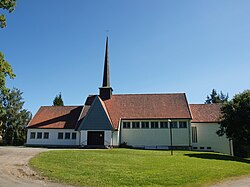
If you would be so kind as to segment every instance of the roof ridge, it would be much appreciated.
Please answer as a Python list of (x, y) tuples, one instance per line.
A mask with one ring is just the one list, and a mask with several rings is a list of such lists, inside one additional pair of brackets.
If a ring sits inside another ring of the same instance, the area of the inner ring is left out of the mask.
[(139, 93), (125, 94), (114, 94), (111, 96), (120, 96), (135, 95), (172, 95), (185, 94), (184, 92), (179, 92), (181, 93), (141, 93), (143, 94)]

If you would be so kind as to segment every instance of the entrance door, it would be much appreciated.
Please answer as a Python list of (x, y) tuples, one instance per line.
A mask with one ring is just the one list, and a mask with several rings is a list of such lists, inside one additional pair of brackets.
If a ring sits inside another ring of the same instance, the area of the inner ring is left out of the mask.
[(87, 142), (88, 145), (104, 145), (104, 131), (88, 131)]

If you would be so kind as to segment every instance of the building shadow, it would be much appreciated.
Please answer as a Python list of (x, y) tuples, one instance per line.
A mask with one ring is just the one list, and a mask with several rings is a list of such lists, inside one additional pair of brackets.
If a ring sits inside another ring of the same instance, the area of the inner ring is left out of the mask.
[(185, 156), (204, 159), (216, 160), (233, 161), (246, 163), (250, 164), (250, 160), (245, 159), (243, 158), (232, 156), (219, 154), (211, 153), (187, 153), (189, 154), (184, 154)]

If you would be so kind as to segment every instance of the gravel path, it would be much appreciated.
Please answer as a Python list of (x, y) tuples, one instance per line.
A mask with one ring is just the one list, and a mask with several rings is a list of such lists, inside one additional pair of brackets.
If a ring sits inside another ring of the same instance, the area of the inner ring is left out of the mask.
[(2, 146), (4, 147), (0, 147), (0, 186), (3, 187), (45, 187), (43, 186), (50, 187), (66, 187), (66, 185), (59, 184), (50, 182), (41, 177), (28, 167), (28, 160), (38, 153), (45, 151), (49, 150), (47, 149), (41, 148), (37, 148), (15, 147), (8, 147)]
[(234, 178), (224, 181), (220, 183), (215, 184), (209, 187), (250, 187), (250, 176), (243, 176), (245, 177)]

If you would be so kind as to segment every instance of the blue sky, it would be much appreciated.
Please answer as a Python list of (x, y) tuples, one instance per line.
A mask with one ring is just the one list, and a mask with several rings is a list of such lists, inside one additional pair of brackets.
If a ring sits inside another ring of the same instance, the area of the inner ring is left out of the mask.
[(109, 30), (109, 55), (110, 61), (111, 83), (115, 93), (163, 93), (186, 92), (189, 103), (203, 103), (213, 88), (229, 93), (230, 97), (242, 91), (250, 88), (250, 10), (250, 0), (212, 0), (208, 1), (198, 0), (128, 0), (124, 1), (118, 0), (100, 0), (88, 1), (76, 0), (72, 1), (64, 0), (27, 0), (23, 1), (19, 0), (15, 11), (11, 14), (7, 14), (7, 27), (0, 30), (0, 49), (4, 54), (6, 59), (12, 66), (17, 76), (14, 80), (8, 80), (7, 86), (21, 88), (25, 102), (25, 107), (34, 114), (41, 105), (51, 105), (55, 96), (61, 91), (65, 105), (78, 105), (83, 104), (88, 94), (98, 94), (98, 89), (102, 83), (106, 29)]

